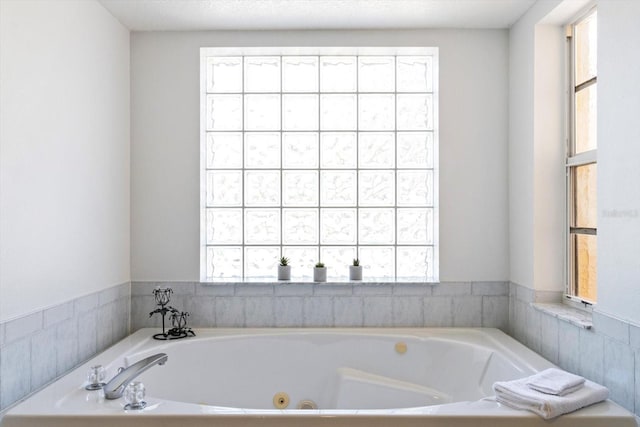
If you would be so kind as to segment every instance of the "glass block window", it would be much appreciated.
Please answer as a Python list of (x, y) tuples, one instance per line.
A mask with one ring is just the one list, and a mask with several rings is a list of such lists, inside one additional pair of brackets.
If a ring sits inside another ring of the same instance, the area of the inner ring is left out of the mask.
[(437, 199), (437, 56), (434, 49), (421, 54), (324, 55), (320, 54), (268, 55), (229, 54), (218, 49), (203, 49), (201, 90), (202, 160), (201, 276), (203, 280), (274, 279), (280, 256), (289, 257), (294, 279), (311, 278), (315, 262), (322, 261), (328, 268), (328, 275), (336, 279), (347, 276), (353, 258), (360, 258), (368, 279), (391, 280), (413, 279), (437, 281)]

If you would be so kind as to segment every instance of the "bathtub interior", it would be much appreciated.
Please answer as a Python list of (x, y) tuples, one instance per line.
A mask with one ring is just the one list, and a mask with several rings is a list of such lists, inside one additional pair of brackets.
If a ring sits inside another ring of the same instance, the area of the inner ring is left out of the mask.
[[(312, 401), (320, 409), (382, 409), (416, 407), (478, 400), (492, 395), (492, 384), (496, 381), (522, 377), (529, 369), (515, 363), (493, 348), (446, 338), (428, 337), (322, 333), (295, 333), (279, 335), (232, 336), (213, 339), (203, 338), (154, 346), (128, 355), (120, 362), (126, 366), (157, 352), (168, 353), (169, 359), (166, 365), (148, 371), (140, 377), (153, 397), (181, 402), (237, 408), (274, 409), (274, 396), (280, 392), (286, 393), (291, 401), (287, 409), (295, 409), (301, 401)], [(398, 343), (407, 351), (397, 351)]]
[[(554, 365), (496, 329), (399, 328), (395, 329), (219, 329), (197, 330), (198, 337), (167, 343), (149, 338), (158, 330), (141, 329), (9, 410), (0, 423), (1, 427), (69, 427), (75, 425), (99, 427), (127, 426), (152, 427), (166, 423), (202, 427), (215, 424), (234, 426), (260, 425), (277, 427), (307, 425), (355, 426), (394, 425), (398, 426), (469, 427), (475, 425), (537, 427), (549, 424), (532, 413), (502, 406), (493, 400), (491, 387), (494, 381), (521, 377)], [(103, 364), (111, 378), (120, 366), (127, 366), (158, 351), (167, 353), (170, 360), (163, 366), (155, 366), (139, 377), (147, 387), (147, 407), (141, 411), (126, 411), (124, 399), (106, 400), (103, 392), (84, 390), (86, 374), (91, 365)], [(561, 417), (555, 425), (567, 427), (636, 427), (633, 415), (610, 400)], [(288, 392), (291, 404), (286, 410), (274, 409), (272, 399), (276, 392)], [(291, 410), (303, 399), (313, 400), (318, 406), (317, 410)], [(406, 352), (396, 350), (399, 341), (406, 346)]]

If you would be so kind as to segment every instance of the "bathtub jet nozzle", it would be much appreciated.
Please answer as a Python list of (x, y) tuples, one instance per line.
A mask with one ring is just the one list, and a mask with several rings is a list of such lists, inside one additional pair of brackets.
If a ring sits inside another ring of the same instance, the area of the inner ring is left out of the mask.
[(156, 365), (164, 365), (168, 359), (167, 353), (159, 353), (141, 360), (125, 369), (121, 369), (104, 387), (105, 399), (117, 399), (121, 397), (125, 389), (134, 379), (147, 370)]

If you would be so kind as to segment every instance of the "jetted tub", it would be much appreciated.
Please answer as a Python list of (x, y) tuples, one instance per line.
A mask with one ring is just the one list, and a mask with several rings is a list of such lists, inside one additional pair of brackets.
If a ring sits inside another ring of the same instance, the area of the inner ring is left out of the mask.
[[(534, 414), (505, 407), (492, 400), (494, 381), (520, 378), (553, 365), (500, 331), (493, 329), (420, 329), (197, 329), (197, 337), (168, 342), (152, 340), (155, 329), (141, 329), (10, 410), (2, 421), (2, 427), (43, 426), (186, 426), (368, 426), (448, 426), (543, 426), (549, 424)], [(90, 365), (101, 364), (107, 368), (107, 379), (112, 377), (120, 366), (128, 366), (146, 357), (161, 352), (169, 355), (165, 366), (155, 366), (138, 377), (147, 388), (147, 408), (137, 411), (124, 411), (124, 399), (106, 400), (102, 391), (85, 391), (85, 377)], [(610, 400), (555, 419), (553, 426), (608, 427), (636, 427), (634, 416)], [(287, 409), (276, 409), (288, 401)]]

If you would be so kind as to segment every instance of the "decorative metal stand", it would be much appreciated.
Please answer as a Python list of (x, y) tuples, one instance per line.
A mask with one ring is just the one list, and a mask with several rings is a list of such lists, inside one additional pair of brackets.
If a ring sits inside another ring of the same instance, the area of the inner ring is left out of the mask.
[[(192, 329), (187, 327), (187, 318), (190, 314), (187, 312), (182, 312), (168, 305), (173, 292), (171, 288), (156, 288), (153, 292), (156, 303), (159, 307), (150, 313), (150, 317), (157, 313), (162, 314), (162, 333), (155, 334), (152, 338), (159, 340), (171, 340), (183, 338), (190, 336), (196, 336)], [(173, 327), (167, 330), (166, 331), (165, 320), (168, 313)]]

